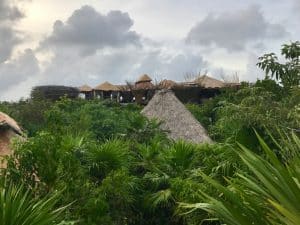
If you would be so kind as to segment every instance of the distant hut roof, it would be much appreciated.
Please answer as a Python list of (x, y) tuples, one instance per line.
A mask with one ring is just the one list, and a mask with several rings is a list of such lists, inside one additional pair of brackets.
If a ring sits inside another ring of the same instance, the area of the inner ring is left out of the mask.
[(105, 82), (95, 87), (94, 90), (107, 91), (119, 91), (119, 88), (116, 86), (108, 82)]
[(90, 86), (86, 85), (82, 85), (84, 86), (79, 87), (80, 92), (91, 92), (93, 90)]
[(145, 75), (140, 76), (138, 80), (137, 79), (136, 83), (145, 82), (151, 82), (152, 80), (147, 74), (143, 74)]
[(166, 79), (162, 81), (159, 83), (159, 88), (164, 89), (170, 89), (177, 85), (177, 83), (171, 80), (166, 80)]
[(21, 129), (15, 120), (10, 117), (6, 114), (2, 112), (0, 112), (0, 127), (5, 128), (11, 129), (16, 133), (20, 135), (22, 134), (22, 130)]
[(196, 83), (205, 88), (221, 88), (225, 86), (225, 83), (221, 81), (214, 78), (210, 77), (206, 75), (204, 75), (199, 77), (194, 80), (194, 83)]
[(177, 98), (172, 91), (168, 90), (162, 90), (157, 92), (147, 105), (142, 111), (142, 113), (149, 118), (155, 118), (163, 122), (161, 126), (164, 130), (169, 130), (169, 137), (174, 140), (180, 140), (180, 139), (188, 141), (195, 143), (202, 143), (206, 142), (208, 143), (212, 142), (208, 135), (206, 131), (202, 126)]

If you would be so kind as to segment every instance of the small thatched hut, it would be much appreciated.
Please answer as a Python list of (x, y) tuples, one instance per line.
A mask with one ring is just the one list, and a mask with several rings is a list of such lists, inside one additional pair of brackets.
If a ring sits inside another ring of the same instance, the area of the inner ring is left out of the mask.
[(142, 89), (146, 90), (147, 89), (153, 89), (154, 87), (154, 85), (152, 83), (152, 79), (146, 74), (145, 74), (140, 77), (139, 78), (135, 83), (135, 89)]
[(206, 131), (198, 121), (194, 117), (177, 98), (171, 90), (161, 90), (156, 92), (156, 93), (146, 107), (142, 110), (142, 114), (149, 118), (155, 118), (162, 122), (162, 129), (169, 131), (169, 137), (174, 140), (184, 140), (189, 141), (195, 143), (208, 143), (212, 142), (208, 135)]
[(120, 91), (118, 87), (108, 82), (105, 82), (99, 85), (94, 88), (94, 96), (102, 99), (115, 98), (119, 95), (119, 91)]
[(84, 86), (79, 87), (79, 90), (81, 94), (83, 94), (85, 99), (92, 99), (93, 97), (93, 90), (90, 86), (86, 85), (82, 85)]
[(22, 135), (22, 131), (20, 127), (18, 125), (15, 120), (14, 120), (6, 114), (1, 112), (0, 113), (0, 168), (2, 168), (6, 167), (6, 163), (3, 161), (4, 157), (12, 154), (12, 151), (10, 147), (12, 137), (20, 136)]
[(132, 91), (137, 103), (142, 104), (147, 104), (147, 102), (151, 99), (154, 94), (155, 90), (155, 86), (153, 85), (152, 80), (147, 74), (144, 74), (136, 81), (134, 87)]
[(118, 101), (121, 103), (128, 103), (133, 101), (133, 96), (131, 84), (127, 83), (129, 84), (123, 85), (115, 85), (119, 90), (119, 96)]

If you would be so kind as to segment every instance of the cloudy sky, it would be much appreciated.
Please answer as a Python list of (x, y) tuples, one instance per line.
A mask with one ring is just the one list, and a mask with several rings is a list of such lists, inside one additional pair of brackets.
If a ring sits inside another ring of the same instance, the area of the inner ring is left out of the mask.
[(106, 81), (118, 84), (128, 81), (134, 81), (139, 75), (146, 73), (158, 81), (162, 79), (184, 80), (187, 75), (193, 75), (206, 72), (210, 75), (217, 78), (237, 74), (241, 80), (253, 81), (264, 75), (255, 66), (258, 57), (267, 52), (279, 52), (281, 44), (300, 39), (300, 0), (209, 0), (64, 0), (0, 0), (0, 100), (16, 100), (29, 94), (31, 87), (35, 85), (56, 84), (75, 86), (86, 84), (93, 86)]

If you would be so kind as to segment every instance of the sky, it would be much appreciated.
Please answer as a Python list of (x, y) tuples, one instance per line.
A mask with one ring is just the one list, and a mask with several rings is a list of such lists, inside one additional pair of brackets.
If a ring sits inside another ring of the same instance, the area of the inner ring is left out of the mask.
[(56, 85), (79, 86), (87, 84), (93, 87), (105, 81), (117, 84), (121, 84), (127, 81), (133, 82), (142, 74), (147, 73), (157, 82), (163, 79), (171, 79), (177, 81), (182, 81), (200, 74), (207, 74), (218, 79), (229, 79), (238, 76), (240, 81), (254, 81), (264, 76), (263, 72), (256, 67), (258, 57), (266, 53), (273, 52), (280, 54), (281, 45), (293, 41), (300, 40), (300, 0), (159, 0), (12, 0), (0, 0), (0, 100), (13, 101), (28, 97), (33, 86), (40, 85)]

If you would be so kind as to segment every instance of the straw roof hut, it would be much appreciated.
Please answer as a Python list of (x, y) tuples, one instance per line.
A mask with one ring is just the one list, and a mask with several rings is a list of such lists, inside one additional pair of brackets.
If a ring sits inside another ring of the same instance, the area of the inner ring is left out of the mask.
[(12, 149), (10, 148), (11, 140), (13, 137), (22, 135), (22, 131), (18, 124), (10, 117), (7, 114), (0, 112), (0, 168), (6, 168), (6, 163), (2, 161), (4, 157), (12, 154)]
[(108, 82), (105, 82), (95, 87), (94, 90), (101, 91), (119, 91), (119, 88), (116, 86)]
[(225, 83), (221, 81), (214, 78), (210, 77), (206, 75), (204, 75), (199, 77), (194, 80), (194, 83), (196, 83), (205, 88), (221, 88), (225, 86)]
[(84, 85), (80, 87), (79, 88), (80, 92), (92, 92), (93, 89), (89, 86), (88, 85)]
[(89, 86), (85, 84), (86, 85), (84, 85), (80, 87), (79, 88), (80, 93), (79, 97), (86, 99), (93, 99), (94, 95), (93, 93), (93, 89)]
[(194, 117), (177, 98), (172, 91), (168, 90), (159, 90), (150, 101), (146, 107), (142, 110), (142, 114), (149, 118), (155, 118), (162, 122), (161, 128), (169, 131), (169, 137), (174, 140), (183, 140), (195, 143), (208, 143), (212, 142), (208, 135), (206, 131), (198, 121)]
[(135, 89), (143, 89), (141, 90), (153, 89), (154, 87), (154, 86), (151, 81), (153, 80), (146, 74), (142, 75), (135, 83)]
[(164, 89), (170, 89), (177, 85), (177, 83), (171, 80), (165, 80), (167, 79), (163, 80), (159, 83), (159, 88)]
[(145, 82), (151, 82), (152, 80), (147, 74), (143, 74), (145, 75), (140, 76), (138, 80), (137, 79), (136, 83)]

